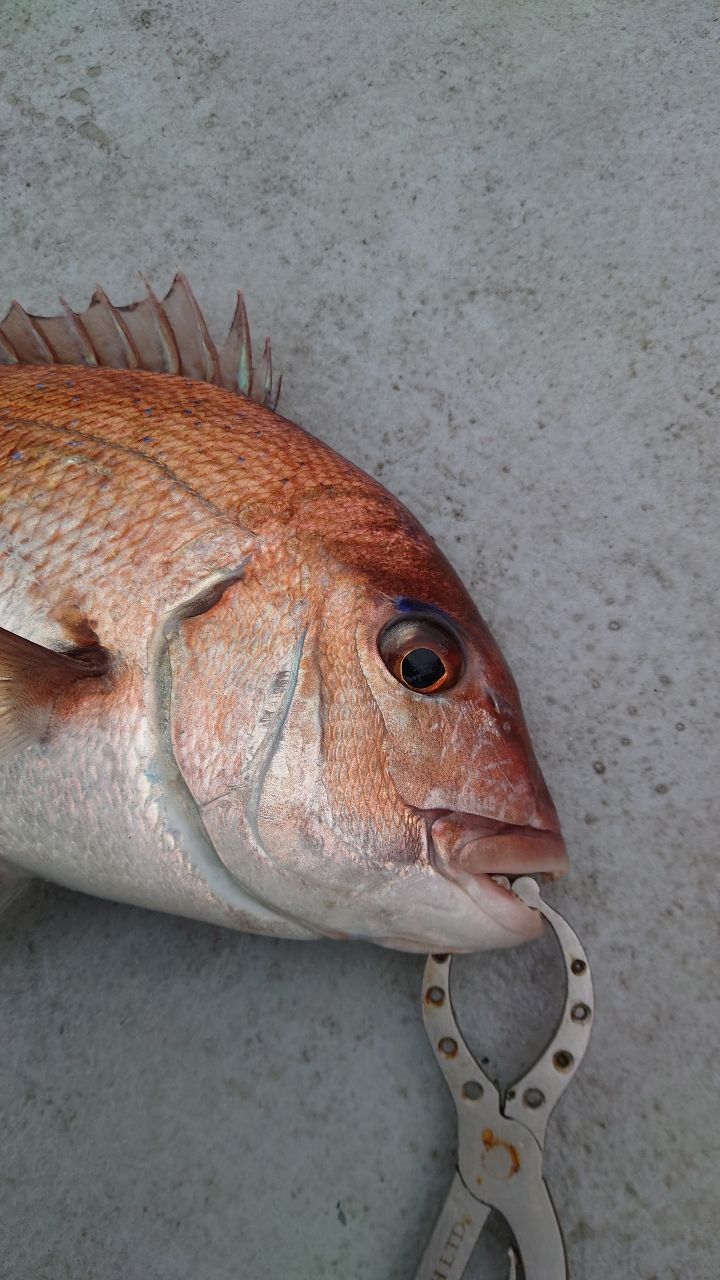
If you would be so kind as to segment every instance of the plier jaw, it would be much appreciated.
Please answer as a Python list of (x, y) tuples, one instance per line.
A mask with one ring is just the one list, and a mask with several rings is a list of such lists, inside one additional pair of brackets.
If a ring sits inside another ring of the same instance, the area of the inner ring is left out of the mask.
[(503, 1098), (472, 1055), (458, 1027), (450, 997), (450, 955), (432, 955), (427, 960), (423, 984), (423, 1017), (429, 1040), (455, 1102), (458, 1116), (458, 1161), (456, 1175), (414, 1280), (459, 1280), (491, 1210), (500, 1210), (514, 1234), (526, 1280), (567, 1280), (567, 1260), (560, 1226), (542, 1171), (545, 1136), (550, 1114), (581, 1062), (589, 1042), (594, 1005), (592, 981), (586, 953), (569, 924), (542, 900), (537, 882), (527, 876), (513, 882), (513, 891), (547, 919), (563, 951), (566, 973), (566, 1000), (556, 1031), (535, 1064), (507, 1089)]

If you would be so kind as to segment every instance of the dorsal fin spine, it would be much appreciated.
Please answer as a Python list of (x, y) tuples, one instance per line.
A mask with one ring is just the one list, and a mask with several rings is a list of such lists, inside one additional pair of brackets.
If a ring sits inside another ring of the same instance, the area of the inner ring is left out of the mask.
[(64, 310), (67, 322), (73, 331), (82, 349), (85, 359), (85, 363), (91, 366), (97, 366), (98, 362), (97, 356), (91, 341), (80, 316), (73, 311), (62, 295), (59, 300)]
[(177, 375), (182, 373), (180, 355), (174, 333), (164, 309), (145, 276), (141, 275), (152, 308), (158, 336), (165, 355), (167, 365), (165, 372)]
[[(192, 314), (202, 347), (205, 369), (205, 380), (216, 385), (219, 383), (220, 373), (219, 358), (217, 349), (209, 333), (203, 314), (191, 289), (188, 281), (183, 272), (177, 271), (168, 298), (176, 291), (180, 292)], [(164, 304), (163, 309), (167, 316), (167, 309)]]
[[(47, 342), (44, 335), (36, 322), (37, 318), (28, 314), (17, 300), (13, 300), (2, 327), (10, 320), (16, 320), (21, 329), (20, 338), (28, 338), (31, 343), (37, 350), (40, 357), (38, 363), (53, 363), (54, 354)], [(16, 342), (15, 346), (20, 363), (30, 363), (22, 356), (22, 345)]]
[(133, 369), (139, 368), (141, 363), (139, 354), (130, 331), (123, 317), (122, 309), (116, 308), (103, 288), (97, 285), (91, 301), (91, 306), (95, 304), (101, 306), (110, 319), (113, 326), (127, 357), (127, 367)]

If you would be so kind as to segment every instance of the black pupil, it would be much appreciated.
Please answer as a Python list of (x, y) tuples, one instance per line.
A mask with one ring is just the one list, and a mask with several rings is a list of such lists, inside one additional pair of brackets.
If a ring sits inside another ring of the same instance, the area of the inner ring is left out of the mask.
[(402, 660), (401, 671), (403, 680), (410, 688), (423, 689), (434, 685), (445, 675), (445, 666), (441, 659), (433, 650), (426, 648), (418, 648), (407, 654)]

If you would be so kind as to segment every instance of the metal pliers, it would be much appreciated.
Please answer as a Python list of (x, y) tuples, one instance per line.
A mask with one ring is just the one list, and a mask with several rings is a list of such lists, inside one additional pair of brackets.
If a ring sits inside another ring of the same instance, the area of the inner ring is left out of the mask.
[[(513, 881), (512, 890), (547, 919), (561, 946), (566, 965), (567, 988), (565, 1006), (557, 1031), (534, 1066), (501, 1095), (474, 1059), (459, 1030), (451, 1004), (449, 985), (451, 961), (449, 954), (428, 957), (423, 980), (423, 1016), (430, 1043), (455, 1101), (458, 1115), (458, 1168), (414, 1280), (458, 1280), (467, 1266), (475, 1244), (493, 1208), (500, 1211), (512, 1229), (526, 1280), (567, 1280), (567, 1257), (560, 1227), (541, 1169), (548, 1117), (576, 1071), (588, 1047), (593, 1013), (593, 987), (586, 954), (573, 930), (562, 917), (543, 902), (536, 880), (525, 877)], [(511, 1280), (515, 1275), (515, 1254), (511, 1249)]]

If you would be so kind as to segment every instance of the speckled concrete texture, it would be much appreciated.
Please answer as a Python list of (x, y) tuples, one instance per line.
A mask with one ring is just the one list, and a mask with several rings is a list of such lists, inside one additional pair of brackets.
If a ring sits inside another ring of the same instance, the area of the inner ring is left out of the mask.
[[(568, 837), (573, 873), (548, 895), (574, 923), (593, 957), (599, 1011), (591, 1053), (551, 1124), (546, 1163), (577, 1280), (715, 1280), (719, 1272), (717, 636), (720, 343), (718, 8), (702, 0), (514, 3), (263, 0), (91, 5), (87, 0), (0, 5), (0, 281), (2, 296), (47, 311), (58, 294), (83, 305), (97, 279), (121, 302), (137, 294), (137, 267), (164, 290), (178, 264), (188, 272), (218, 332), (231, 312), (233, 286), (244, 286), (256, 333), (272, 332), (285, 410), (384, 481), (418, 513), (461, 571), (510, 658)], [(421, 960), (362, 946), (268, 942), (48, 889), (14, 910), (1, 929), (0, 1275), (5, 1280), (310, 1280), (409, 1280), (452, 1171), (453, 1110), (424, 1038), (418, 1000)], [(559, 1003), (559, 969), (550, 941), (514, 953), (461, 960), (458, 1009), (476, 1048), (505, 1079), (532, 1057)], [(494, 1224), (468, 1271), (468, 1280), (506, 1280), (502, 1225)]]

